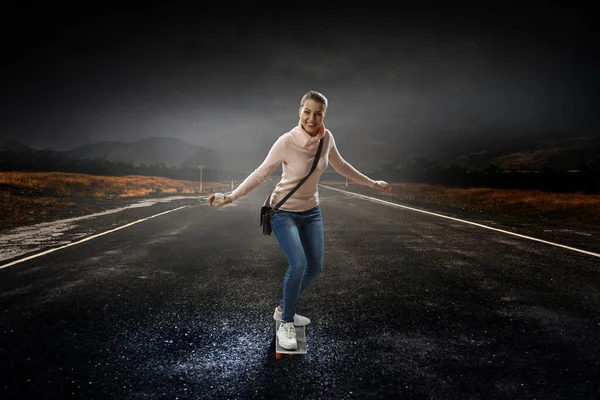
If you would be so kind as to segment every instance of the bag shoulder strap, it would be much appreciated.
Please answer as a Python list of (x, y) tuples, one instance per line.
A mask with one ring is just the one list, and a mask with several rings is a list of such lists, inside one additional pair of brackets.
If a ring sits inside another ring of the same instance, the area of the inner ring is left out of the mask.
[(317, 152), (310, 171), (283, 199), (273, 208), (273, 211), (278, 211), (282, 204), (297, 191), (298, 188), (308, 179), (315, 169), (320, 157), (321, 152), (323, 144), (324, 138), (321, 138)]

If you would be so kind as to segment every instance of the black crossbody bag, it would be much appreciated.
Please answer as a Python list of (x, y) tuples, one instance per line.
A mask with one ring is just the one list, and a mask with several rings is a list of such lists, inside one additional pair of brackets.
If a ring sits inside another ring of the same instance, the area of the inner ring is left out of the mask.
[(279, 209), (284, 202), (295, 193), (298, 188), (308, 179), (315, 169), (318, 162), (319, 161), (323, 143), (323, 138), (321, 138), (317, 152), (310, 172), (297, 184), (295, 188), (290, 191), (275, 207), (270, 207), (270, 200), (271, 194), (267, 197), (264, 204), (261, 208), (260, 213), (260, 226), (262, 226), (262, 232), (266, 235), (270, 235), (272, 231), (270, 222), (271, 216), (275, 214)]

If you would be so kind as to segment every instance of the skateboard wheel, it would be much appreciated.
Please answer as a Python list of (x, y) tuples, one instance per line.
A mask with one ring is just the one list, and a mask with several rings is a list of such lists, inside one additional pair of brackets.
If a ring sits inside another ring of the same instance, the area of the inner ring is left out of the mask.
[(307, 355), (306, 357), (306, 354), (302, 354), (301, 357), (301, 359), (306, 359)]
[(280, 353), (276, 353), (276, 359), (281, 359), (282, 358), (282, 354)]

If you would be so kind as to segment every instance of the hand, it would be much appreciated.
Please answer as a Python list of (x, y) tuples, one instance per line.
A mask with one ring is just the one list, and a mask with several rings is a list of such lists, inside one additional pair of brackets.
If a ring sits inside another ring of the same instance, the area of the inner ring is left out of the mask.
[(208, 200), (209, 204), (209, 206), (212, 206), (214, 201), (217, 200), (216, 208), (217, 207), (218, 207), (228, 204), (232, 203), (232, 199), (228, 196), (224, 195), (221, 193), (215, 193), (210, 196)]
[(377, 189), (384, 191), (392, 191), (392, 187), (387, 182), (379, 180), (380, 181), (376, 181), (376, 184), (373, 186)]

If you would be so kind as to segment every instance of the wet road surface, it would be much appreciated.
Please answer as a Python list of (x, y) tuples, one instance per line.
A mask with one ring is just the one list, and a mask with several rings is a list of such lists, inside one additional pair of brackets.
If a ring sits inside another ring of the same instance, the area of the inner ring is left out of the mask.
[(102, 236), (0, 270), (0, 398), (5, 399), (157, 399), (270, 398), (349, 399), (390, 398), (440, 399), (600, 399), (600, 258), (426, 214), (380, 204), (324, 187), (319, 187), (325, 230), (325, 258), (324, 271), (300, 300), (298, 312), (313, 321), (307, 328), (308, 358), (275, 359), (273, 310), (281, 296), (287, 262), (274, 237), (261, 235), (257, 213), (272, 184), (268, 183), (237, 203), (220, 209), (197, 203)]

